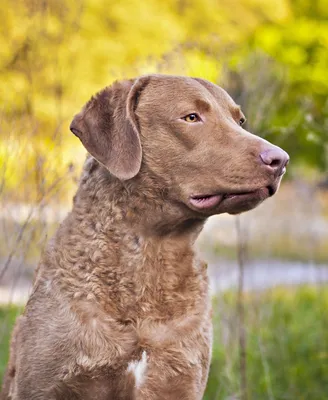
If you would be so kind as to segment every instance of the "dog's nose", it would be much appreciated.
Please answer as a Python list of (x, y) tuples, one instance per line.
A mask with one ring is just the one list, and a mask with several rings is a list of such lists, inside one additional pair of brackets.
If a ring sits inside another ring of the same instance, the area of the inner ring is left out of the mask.
[(264, 151), (260, 154), (260, 157), (262, 161), (272, 172), (273, 173), (277, 175), (281, 175), (285, 172), (285, 168), (289, 161), (289, 156), (285, 151), (280, 148), (276, 146)]

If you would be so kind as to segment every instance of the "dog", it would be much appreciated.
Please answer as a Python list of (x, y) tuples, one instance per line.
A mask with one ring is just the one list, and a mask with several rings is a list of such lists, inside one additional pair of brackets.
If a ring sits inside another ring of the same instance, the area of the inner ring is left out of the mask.
[(117, 82), (96, 94), (73, 119), (70, 129), (80, 140), (89, 154), (86, 160), (71, 212), (64, 221), (42, 255), (36, 274), (33, 289), (23, 314), (17, 321), (12, 337), (10, 358), (3, 385), (1, 400), (92, 400), (197, 400), (202, 399), (208, 377), (212, 340), (211, 309), (206, 264), (198, 260), (192, 247), (208, 216), (221, 213), (238, 214), (254, 208), (277, 191), (289, 159), (288, 154), (265, 140), (246, 131), (242, 126), (246, 119), (240, 108), (223, 89), (203, 79), (164, 75), (148, 75), (136, 79)]

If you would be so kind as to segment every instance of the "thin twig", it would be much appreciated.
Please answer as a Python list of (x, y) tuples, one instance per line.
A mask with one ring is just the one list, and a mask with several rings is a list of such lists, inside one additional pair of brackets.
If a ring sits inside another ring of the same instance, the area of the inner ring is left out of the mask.
[(43, 195), (41, 199), (33, 206), (31, 208), (24, 222), (19, 231), (14, 244), (8, 256), (4, 265), (0, 271), (0, 283), (3, 278), (10, 265), (20, 243), (23, 237), (24, 233), (26, 229), (29, 225), (29, 223), (37, 209), (46, 203), (48, 195), (51, 195), (54, 189), (58, 189), (59, 185), (64, 179), (64, 177), (60, 177), (50, 185), (47, 191)]
[(272, 384), (271, 382), (269, 365), (266, 358), (265, 353), (260, 335), (258, 337), (258, 342), (261, 358), (262, 363), (264, 368), (265, 377), (267, 390), (269, 400), (275, 400), (272, 388)]
[(247, 342), (245, 324), (244, 290), (244, 271), (246, 259), (246, 249), (245, 245), (244, 236), (241, 227), (241, 217), (238, 215), (235, 220), (236, 221), (237, 241), (238, 269), (239, 276), (238, 277), (237, 309), (238, 319), (239, 323), (238, 326), (239, 348), (239, 357), (240, 379), (240, 396), (241, 400), (248, 400), (247, 381), (247, 363), (246, 354)]
[(24, 233), (34, 212), (34, 208), (31, 208), (31, 209), (26, 219), (21, 227), (17, 236), (14, 244), (11, 251), (8, 256), (6, 261), (1, 271), (0, 272), (0, 283), (11, 263), (12, 259), (16, 252), (19, 244), (22, 239)]

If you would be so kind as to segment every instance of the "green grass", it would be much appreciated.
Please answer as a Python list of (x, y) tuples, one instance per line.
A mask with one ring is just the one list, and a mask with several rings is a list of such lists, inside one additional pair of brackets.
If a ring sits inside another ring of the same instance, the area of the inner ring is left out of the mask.
[[(277, 289), (259, 294), (249, 294), (245, 300), (246, 314), (247, 354), (247, 368), (248, 398), (252, 400), (323, 400), (328, 398), (328, 288), (319, 288), (303, 287), (293, 288)], [(220, 400), (232, 398), (238, 398), (239, 388), (239, 362), (236, 306), (234, 295), (228, 294), (214, 300), (214, 321), (215, 337), (209, 382), (204, 400)]]
[[(249, 400), (327, 400), (328, 387), (328, 287), (304, 287), (295, 288), (280, 288), (270, 291), (246, 294), (245, 299), (246, 314), (245, 323), (247, 338), (247, 372), (248, 396)], [(212, 361), (209, 380), (204, 400), (218, 400), (239, 399), (238, 319), (236, 309), (236, 295), (230, 292), (214, 299), (214, 341)], [(0, 350), (0, 380), (8, 358), (8, 350), (9, 336), (15, 319), (20, 310), (14, 307), (9, 308), (0, 308), (0, 330), (2, 339)]]
[(11, 332), (17, 317), (21, 312), (23, 310), (19, 307), (12, 306), (4, 308), (0, 306), (0, 382), (2, 382), (3, 375), (8, 361), (9, 353), (9, 344)]

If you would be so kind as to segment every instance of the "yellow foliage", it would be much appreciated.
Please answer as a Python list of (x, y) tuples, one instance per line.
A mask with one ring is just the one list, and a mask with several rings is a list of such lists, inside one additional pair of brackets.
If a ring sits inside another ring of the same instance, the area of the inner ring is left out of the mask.
[[(322, 48), (327, 50), (327, 27), (324, 22), (317, 23), (304, 18), (295, 18), (296, 12), (288, 0), (142, 0), (109, 1), (105, 0), (47, 0), (3, 0), (0, 10), (0, 114), (1, 118), (0, 135), (0, 162), (4, 160), (4, 149), (11, 145), (10, 141), (19, 140), (25, 154), (38, 151), (50, 158), (51, 145), (65, 155), (56, 164), (80, 161), (76, 155), (77, 141), (68, 131), (68, 125), (71, 118), (94, 93), (114, 80), (154, 72), (199, 76), (214, 81), (220, 81), (224, 64), (235, 65), (250, 51), (251, 46), (262, 49), (273, 57), (298, 70), (296, 79), (304, 80), (307, 74), (311, 74), (313, 84), (319, 87), (326, 74), (326, 57), (318, 48), (312, 65), (306, 66), (308, 53), (304, 46), (309, 46), (319, 38)], [(21, 172), (13, 169), (10, 175), (13, 188), (22, 178)], [(33, 138), (33, 145), (26, 146), (23, 137)], [(317, 5), (327, 12), (326, 2), (319, 1)], [(288, 53), (281, 45), (289, 42)], [(306, 0), (298, 0), (304, 7), (308, 6)], [(33, 160), (28, 155), (25, 160)]]
[(56, 118), (59, 113), (62, 118), (69, 118), (93, 92), (116, 79), (149, 71), (163, 71), (163, 55), (166, 59), (173, 52), (178, 52), (181, 61), (176, 72), (207, 77), (215, 80), (219, 72), (218, 52), (229, 46), (236, 48), (261, 22), (262, 15), (271, 20), (280, 20), (287, 15), (287, 7), (283, 0), (273, 2), (262, 0), (221, 1), (211, 0), (171, 0), (167, 1), (155, 0), (150, 1), (128, 0), (117, 2), (109, 2), (105, 0), (87, 0), (77, 3), (71, 0), (50, 1), (43, 3), (33, 0), (18, 1), (4, 0), (0, 13), (1, 26), (0, 41), (1, 56), (0, 65), (0, 79), (7, 84), (0, 89), (0, 101), (8, 114), (27, 112), (44, 121)]

